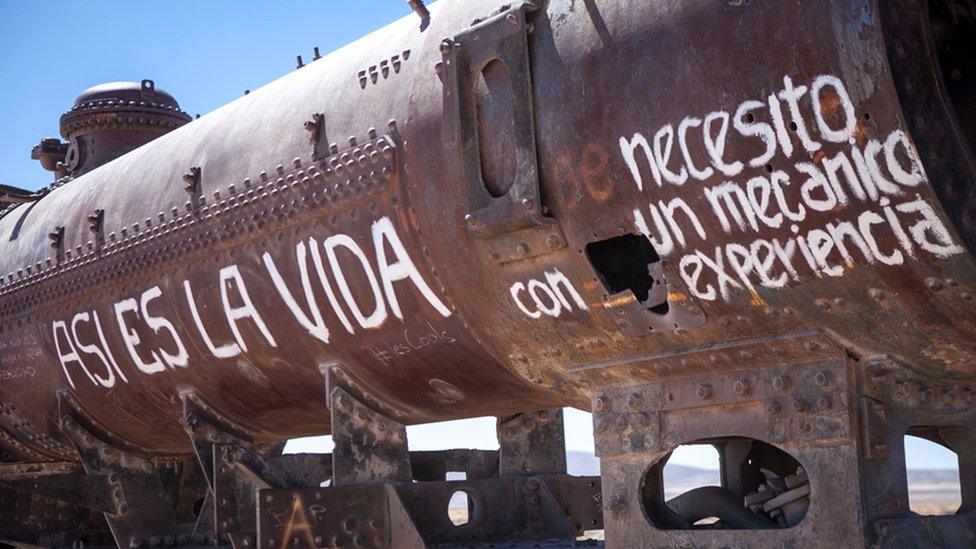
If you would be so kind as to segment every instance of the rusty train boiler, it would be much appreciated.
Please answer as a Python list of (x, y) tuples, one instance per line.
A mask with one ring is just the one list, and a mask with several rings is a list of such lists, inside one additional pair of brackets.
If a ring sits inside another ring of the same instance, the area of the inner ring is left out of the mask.
[[(805, 2), (582, 0), (444, 0), (430, 6), (411, 0), (413, 14), (295, 71), (194, 121), (151, 80), (91, 87), (61, 119), (62, 138), (42, 140), (32, 154), (56, 179), (39, 192), (0, 187), (0, 539), (17, 545), (305, 547), (564, 546), (972, 546), (976, 541), (976, 188), (974, 184), (976, 5), (964, 0)], [(907, 433), (940, 443), (959, 455), (962, 504), (953, 516), (919, 516), (909, 510), (903, 439)], [(496, 415), (500, 451), (410, 452), (405, 425)], [(676, 446), (711, 443), (721, 456), (721, 484), (665, 499), (662, 467)], [(592, 411), (601, 477), (567, 476), (562, 406)], [(282, 455), (284, 440), (331, 433), (336, 447), (329, 455)], [(447, 501), (460, 490), (469, 500), (467, 523), (452, 522)], [(577, 539), (586, 530), (605, 530), (605, 543)]]

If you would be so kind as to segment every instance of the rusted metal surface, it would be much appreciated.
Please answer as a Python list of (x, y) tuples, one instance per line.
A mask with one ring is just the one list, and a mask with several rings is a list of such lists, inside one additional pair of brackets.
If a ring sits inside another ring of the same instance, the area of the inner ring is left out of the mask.
[[(356, 541), (342, 514), (355, 515), (365, 545), (428, 545), (506, 540), (569, 544), (597, 518), (588, 505), (599, 491), (608, 546), (900, 545), (932, 540), (960, 547), (973, 544), (976, 384), (976, 210), (972, 144), (976, 6), (968, 0), (857, 0), (841, 3), (596, 0), (446, 0), (430, 6), (411, 1), (415, 14), (273, 82), (192, 123), (154, 83), (91, 89), (62, 120), (69, 145), (44, 139), (33, 154), (58, 180), (36, 194), (0, 186), (0, 457), (17, 468), (39, 464), (37, 486), (25, 486), (23, 470), (0, 470), (0, 502), (14, 502), (0, 539), (57, 545), (105, 538), (124, 546), (211, 543), (242, 546)], [(964, 505), (954, 517), (916, 517), (909, 512), (901, 437), (915, 432), (958, 452)], [(407, 424), (489, 415), (500, 418), (498, 454), (411, 455), (404, 435)], [(723, 486), (664, 502), (659, 469), (676, 446), (699, 440), (717, 446), (724, 464)], [(602, 483), (566, 477), (560, 406), (593, 409)], [(457, 485), (482, 494), (485, 512), (472, 530), (451, 530), (440, 501)], [(333, 456), (280, 456), (280, 443), (290, 437), (334, 433), (338, 447)], [(305, 521), (274, 523), (256, 493)], [(524, 489), (535, 479), (544, 484), (534, 519)], [(318, 523), (308, 519), (317, 498), (330, 502)], [(693, 523), (709, 511), (725, 515), (707, 529)], [(65, 494), (50, 494), (51, 478), (65, 478)], [(444, 475), (467, 471), (462, 485)]]
[(559, 409), (551, 409), (524, 413), (498, 419), (497, 433), (500, 445), (499, 468), (501, 476), (511, 476), (549, 474), (566, 474), (565, 436), (563, 421), (563, 411)]
[[(366, 547), (386, 547), (469, 546), (474, 543), (516, 544), (523, 543), (531, 545), (558, 540), (572, 545), (579, 530), (602, 527), (599, 493), (599, 479), (595, 477), (544, 477), (427, 482), (328, 489), (309, 489), (294, 491), (259, 491), (259, 542), (261, 547), (316, 547), (332, 545), (352, 545)], [(462, 490), (471, 498), (470, 521), (457, 527), (449, 518), (449, 503), (453, 494)], [(341, 507), (342, 513), (331, 513), (327, 510)]]

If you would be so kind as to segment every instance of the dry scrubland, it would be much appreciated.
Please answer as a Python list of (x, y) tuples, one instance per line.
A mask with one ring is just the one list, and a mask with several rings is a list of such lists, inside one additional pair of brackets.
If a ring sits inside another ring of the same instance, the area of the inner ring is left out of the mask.
[[(957, 472), (935, 470), (931, 471), (909, 471), (911, 509), (915, 512), (924, 515), (945, 515), (954, 513), (961, 503), (958, 476)], [(676, 473), (672, 478), (673, 485), (668, 483), (666, 497), (669, 499), (695, 487), (712, 484), (717, 472), (679, 466), (672, 470)], [(449, 512), (451, 519), (456, 523), (467, 522), (468, 512), (462, 499), (452, 500), (452, 507)], [(590, 531), (580, 539), (603, 540), (603, 531)], [(587, 470), (575, 474), (596, 474), (591, 470)], [(571, 455), (570, 462), (575, 461)], [(587, 466), (583, 469), (593, 469)]]

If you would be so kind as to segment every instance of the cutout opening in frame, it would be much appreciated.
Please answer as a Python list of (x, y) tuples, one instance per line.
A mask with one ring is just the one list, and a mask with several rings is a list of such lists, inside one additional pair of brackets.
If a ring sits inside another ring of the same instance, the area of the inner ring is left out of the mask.
[(962, 501), (958, 455), (946, 445), (934, 439), (932, 435), (935, 430), (922, 428), (911, 428), (904, 438), (905, 460), (909, 507), (912, 512), (924, 516), (944, 516), (956, 514), (960, 509)]
[(632, 234), (629, 234), (591, 243), (586, 246), (586, 255), (610, 295), (630, 291), (647, 311), (658, 315), (666, 315), (670, 309), (661, 258), (647, 238)]
[[(751, 530), (791, 528), (803, 522), (811, 502), (811, 485), (804, 468), (791, 454), (769, 443), (745, 437), (724, 437), (691, 442), (678, 447), (649, 468), (641, 482), (640, 489), (646, 518), (654, 526), (663, 530)], [(698, 480), (676, 490), (673, 470), (669, 476), (667, 468), (672, 456), (690, 447), (709, 448), (716, 452), (719, 470), (714, 474), (703, 471)]]

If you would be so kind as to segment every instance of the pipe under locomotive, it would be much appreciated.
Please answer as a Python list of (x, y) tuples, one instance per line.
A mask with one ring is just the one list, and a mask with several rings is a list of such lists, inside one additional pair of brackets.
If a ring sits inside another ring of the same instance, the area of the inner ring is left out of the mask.
[[(49, 188), (9, 202), (0, 219), (0, 461), (11, 463), (77, 462), (80, 457), (63, 417), (140, 459), (178, 460), (194, 453), (186, 409), (205, 409), (259, 445), (332, 432), (330, 386), (339, 382), (390, 419), (408, 424), (572, 406), (596, 411), (597, 446), (607, 473), (626, 477), (613, 458), (638, 453), (645, 435), (622, 442), (620, 397), (633, 409), (701, 408), (734, 398), (781, 399), (806, 419), (786, 421), (784, 430), (808, 424), (804, 440), (836, 420), (868, 425), (857, 411), (862, 365), (877, 358), (942, 396), (953, 426), (972, 416), (976, 402), (976, 188), (973, 184), (972, 39), (976, 8), (963, 1), (803, 3), (556, 0), (516, 3), (446, 0), (433, 5), (427, 18), (407, 17), (191, 122), (172, 98), (149, 83), (91, 89), (61, 120), (68, 143), (46, 141), (35, 153), (59, 178)], [(772, 362), (806, 364), (832, 348), (850, 368), (817, 385), (800, 372), (763, 380), (733, 386), (737, 376)], [(652, 543), (630, 523), (610, 544)], [(733, 421), (773, 425), (761, 406)], [(646, 383), (664, 387), (635, 402), (631, 388)], [(708, 430), (706, 439), (744, 434), (735, 426)], [(688, 399), (667, 389), (699, 377)], [(662, 437), (658, 454), (690, 439)]]

